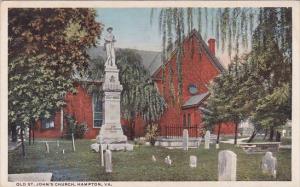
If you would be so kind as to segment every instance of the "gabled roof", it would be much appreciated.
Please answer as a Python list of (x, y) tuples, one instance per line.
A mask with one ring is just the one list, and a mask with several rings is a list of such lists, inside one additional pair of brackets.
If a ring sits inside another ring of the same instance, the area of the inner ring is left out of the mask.
[[(142, 57), (142, 64), (149, 72), (151, 76), (162, 64), (161, 59), (161, 52), (154, 51), (150, 51), (131, 49), (133, 50)], [(103, 46), (99, 46), (95, 47), (91, 47), (88, 51), (88, 55), (89, 54), (91, 59), (95, 59), (101, 57), (104, 59), (106, 58), (106, 53)], [(120, 49), (122, 48), (116, 48), (116, 50)]]
[(211, 61), (220, 72), (223, 72), (225, 70), (223, 66), (220, 62), (216, 57), (215, 55), (211, 53), (210, 49), (208, 47), (207, 43), (204, 41), (199, 32), (194, 29), (191, 34), (195, 34), (195, 36), (199, 39), (200, 43), (204, 50), (204, 51), (211, 60)]
[(182, 106), (183, 109), (192, 107), (197, 106), (209, 96), (209, 92), (205, 92), (207, 93), (203, 93), (201, 94), (195, 95), (189, 98)]
[[(204, 52), (210, 60), (215, 67), (221, 72), (223, 72), (225, 69), (218, 59), (217, 59), (215, 55), (211, 53), (210, 49), (209, 49), (207, 44), (203, 39), (200, 34), (197, 30), (193, 29), (190, 33), (184, 40), (184, 41), (189, 39), (194, 36), (198, 39), (199, 43), (202, 48)], [(176, 55), (176, 51), (174, 49), (170, 57), (166, 63), (167, 64), (169, 63), (171, 58), (175, 55)], [(153, 74), (152, 76), (155, 77), (160, 70), (161, 69), (161, 65)]]

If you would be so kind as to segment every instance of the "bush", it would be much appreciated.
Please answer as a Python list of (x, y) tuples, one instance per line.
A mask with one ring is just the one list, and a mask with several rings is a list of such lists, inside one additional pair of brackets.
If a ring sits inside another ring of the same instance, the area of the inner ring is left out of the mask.
[(88, 130), (88, 126), (87, 126), (86, 122), (79, 123), (76, 121), (74, 116), (70, 115), (66, 115), (65, 117), (67, 122), (67, 129), (66, 138), (72, 138), (72, 133), (74, 134), (74, 138), (79, 138), (79, 139), (83, 138), (85, 134)]
[(145, 137), (147, 141), (150, 141), (151, 145), (155, 145), (155, 143), (156, 139), (159, 134), (159, 131), (158, 124), (152, 124), (154, 125), (150, 124), (152, 125), (148, 125), (146, 129), (146, 135)]

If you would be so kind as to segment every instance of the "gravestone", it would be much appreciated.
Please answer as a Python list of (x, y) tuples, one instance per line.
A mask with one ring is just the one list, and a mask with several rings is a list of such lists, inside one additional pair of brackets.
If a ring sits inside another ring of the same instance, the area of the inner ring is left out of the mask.
[(183, 150), (188, 150), (189, 136), (188, 131), (189, 130), (185, 129), (183, 131), (183, 144), (182, 142), (183, 146)]
[(74, 134), (72, 132), (72, 143), (73, 151), (75, 152), (76, 151), (74, 138)]
[[(97, 143), (102, 144), (113, 144), (110, 147), (111, 150), (122, 150), (126, 149), (127, 142), (127, 138), (124, 134), (121, 126), (120, 105), (120, 100), (121, 92), (123, 88), (119, 80), (119, 70), (115, 63), (115, 52), (114, 45), (116, 41), (115, 37), (112, 33), (112, 28), (110, 27), (107, 29), (108, 33), (105, 38), (105, 46), (107, 57), (105, 64), (103, 89), (104, 93), (103, 106), (104, 113), (103, 120), (103, 124), (101, 128), (97, 137)], [(129, 146), (127, 150), (132, 149)]]
[(49, 145), (47, 141), (45, 144), (46, 148), (46, 152), (49, 153), (50, 152), (49, 149)]
[(191, 155), (190, 158), (190, 164), (189, 164), (191, 168), (196, 168), (197, 166), (197, 157), (193, 155)]
[(273, 158), (272, 152), (266, 152), (265, 156), (262, 159), (261, 168), (262, 166), (262, 171), (263, 173), (272, 175), (275, 179), (276, 177), (277, 172), (276, 170), (277, 164), (277, 160), (274, 156)]
[(171, 160), (169, 155), (165, 158), (164, 162), (168, 165), (171, 166), (172, 164), (172, 160)]
[(91, 150), (92, 150), (98, 153), (99, 152), (100, 144), (96, 143), (90, 145)]
[(155, 162), (157, 161), (155, 156), (153, 154), (152, 156), (152, 161)]
[(209, 149), (210, 139), (210, 131), (208, 131), (210, 130), (206, 131), (205, 135), (204, 139), (205, 137), (205, 149)]
[(219, 144), (217, 143), (216, 145), (216, 149), (219, 149)]
[(59, 140), (57, 140), (57, 147), (59, 147)]
[(101, 145), (100, 143), (99, 148), (101, 159), (101, 166), (104, 167), (104, 156), (103, 152), (104, 154), (104, 149), (102, 143)]
[(105, 155), (105, 169), (106, 173), (111, 173), (112, 171), (112, 152), (110, 150), (106, 150)]
[(62, 154), (66, 153), (65, 152), (64, 148), (62, 151)]
[(221, 181), (236, 181), (236, 173), (237, 161), (237, 157), (235, 153), (231, 151), (227, 150), (223, 150), (225, 151), (220, 151), (218, 155), (218, 180)]

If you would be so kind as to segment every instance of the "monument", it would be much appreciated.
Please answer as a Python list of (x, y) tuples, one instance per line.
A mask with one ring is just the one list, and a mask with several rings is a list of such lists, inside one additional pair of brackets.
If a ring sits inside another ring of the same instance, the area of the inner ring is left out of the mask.
[(108, 146), (104, 146), (105, 149), (116, 150), (124, 150), (129, 146), (128, 150), (133, 146), (127, 143), (127, 138), (124, 134), (121, 125), (120, 112), (120, 100), (121, 92), (123, 88), (119, 80), (119, 70), (115, 63), (115, 54), (114, 43), (116, 42), (115, 37), (112, 33), (113, 28), (109, 27), (107, 30), (108, 34), (105, 37), (105, 42), (104, 46), (106, 51), (107, 57), (105, 64), (105, 69), (103, 89), (104, 93), (103, 104), (104, 114), (103, 119), (103, 123), (101, 128), (99, 134), (96, 139), (97, 143)]

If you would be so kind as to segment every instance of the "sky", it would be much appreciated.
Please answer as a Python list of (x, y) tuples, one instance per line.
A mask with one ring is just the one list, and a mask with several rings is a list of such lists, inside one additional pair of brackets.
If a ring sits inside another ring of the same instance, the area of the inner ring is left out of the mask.
[[(105, 27), (100, 43), (101, 47), (104, 44), (103, 37), (106, 33), (106, 28), (113, 27), (113, 33), (115, 36), (117, 41), (115, 46), (119, 48), (128, 48), (141, 50), (152, 51), (162, 51), (162, 42), (161, 35), (159, 31), (158, 19), (158, 15), (154, 15), (153, 22), (154, 23), (150, 24), (150, 16), (151, 8), (99, 8), (101, 9), (96, 9), (97, 13), (97, 21), (101, 22)], [(226, 66), (230, 63), (230, 59), (226, 51), (222, 53), (220, 51), (216, 51), (216, 55), (220, 60), (223, 65)], [(207, 39), (211, 38), (210, 32), (213, 32), (208, 29), (208, 33)], [(208, 22), (210, 22), (210, 18), (208, 18)], [(244, 49), (240, 49), (241, 53)], [(203, 27), (205, 26), (203, 20)], [(194, 26), (197, 27), (197, 25)]]
[[(127, 9), (123, 8), (112, 8), (114, 9), (106, 8), (97, 9), (97, 20), (105, 25), (105, 30), (102, 36), (104, 36), (106, 32), (106, 28), (113, 27), (113, 33), (115, 36), (117, 41), (116, 46), (122, 48), (127, 48), (143, 50), (152, 51), (161, 51), (161, 36), (159, 32), (157, 21), (156, 19), (153, 19), (153, 25), (150, 24), (150, 13), (151, 9), (147, 8), (131, 8)], [(103, 41), (102, 39), (100, 45), (103, 45)]]

